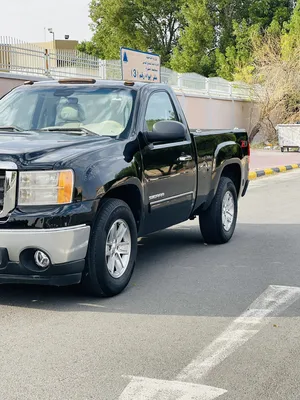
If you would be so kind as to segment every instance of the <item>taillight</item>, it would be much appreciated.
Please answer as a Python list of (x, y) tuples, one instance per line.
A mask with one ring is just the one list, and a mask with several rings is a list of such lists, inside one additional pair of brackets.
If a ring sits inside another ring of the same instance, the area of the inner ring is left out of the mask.
[(243, 149), (247, 148), (247, 152), (249, 163), (250, 165), (250, 154), (251, 152), (250, 145), (249, 141), (246, 141), (242, 140), (241, 143), (241, 148), (245, 148)]

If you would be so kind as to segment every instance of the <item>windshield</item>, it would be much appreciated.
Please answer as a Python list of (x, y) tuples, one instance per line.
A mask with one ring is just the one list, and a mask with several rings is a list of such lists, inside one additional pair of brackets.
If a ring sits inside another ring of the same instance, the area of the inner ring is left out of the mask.
[(65, 86), (59, 87), (43, 87), (38, 88), (30, 87), (24, 87), (14, 90), (0, 100), (0, 127), (12, 126), (27, 131), (57, 130), (62, 131), (65, 129), (69, 132), (76, 131), (91, 132), (98, 135), (107, 135), (112, 136), (127, 135), (127, 130), (132, 116), (135, 91), (129, 89), (115, 88), (83, 87), (82, 88)]

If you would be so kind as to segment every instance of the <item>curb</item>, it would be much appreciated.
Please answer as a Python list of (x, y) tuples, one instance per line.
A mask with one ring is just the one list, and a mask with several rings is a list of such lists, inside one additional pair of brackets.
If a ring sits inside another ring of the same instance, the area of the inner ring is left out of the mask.
[(249, 172), (249, 180), (253, 180), (263, 176), (273, 175), (279, 173), (300, 168), (300, 163), (298, 164), (294, 164), (283, 166), (276, 167), (272, 168), (268, 168), (261, 170), (253, 171)]

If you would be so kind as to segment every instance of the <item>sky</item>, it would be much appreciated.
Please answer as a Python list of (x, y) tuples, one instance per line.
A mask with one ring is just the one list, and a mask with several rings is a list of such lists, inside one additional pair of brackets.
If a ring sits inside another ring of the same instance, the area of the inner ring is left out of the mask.
[(55, 34), (55, 39), (64, 39), (65, 34), (70, 35), (70, 40), (89, 40), (92, 34), (89, 28), (90, 19), (89, 18), (89, 4), (90, 0), (0, 0), (0, 36), (10, 36), (23, 41), (30, 42), (45, 42), (45, 27), (46, 29), (46, 41), (52, 40), (52, 36), (47, 29), (52, 28)]

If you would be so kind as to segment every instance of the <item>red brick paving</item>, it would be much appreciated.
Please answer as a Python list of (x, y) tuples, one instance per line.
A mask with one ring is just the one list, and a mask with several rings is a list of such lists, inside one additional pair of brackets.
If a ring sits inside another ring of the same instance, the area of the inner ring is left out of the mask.
[(255, 150), (251, 150), (250, 166), (250, 170), (253, 171), (268, 168), (277, 167), (283, 165), (300, 164), (300, 152), (286, 152), (282, 153), (281, 151), (267, 150)]

